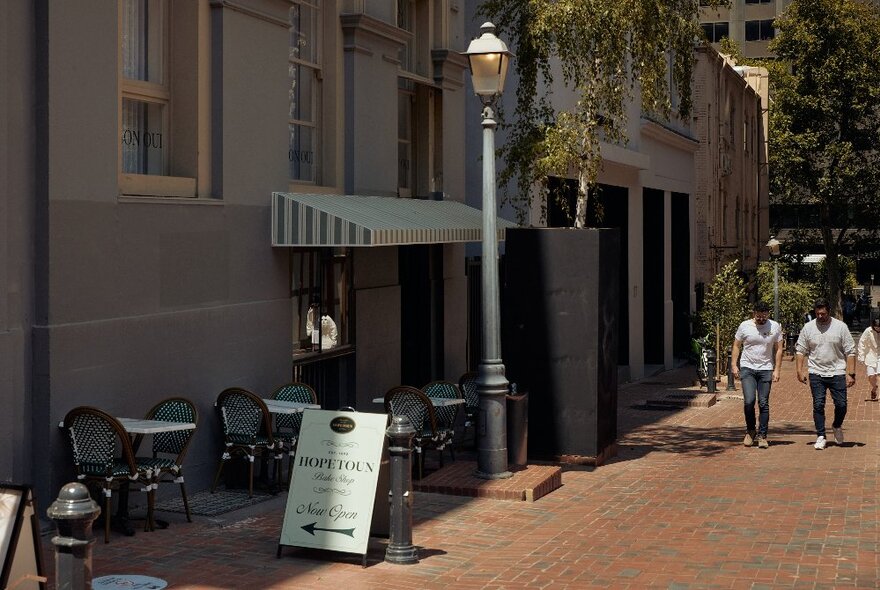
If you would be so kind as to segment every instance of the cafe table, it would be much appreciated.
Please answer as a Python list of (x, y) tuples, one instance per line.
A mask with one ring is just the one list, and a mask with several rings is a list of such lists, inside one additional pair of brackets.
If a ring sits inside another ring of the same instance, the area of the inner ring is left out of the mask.
[(292, 414), (301, 413), (307, 409), (321, 409), (320, 404), (307, 403), (303, 402), (296, 402), (281, 400), (263, 398), (263, 401), (266, 405), (269, 412), (275, 414)]
[[(461, 398), (447, 398), (427, 397), (434, 407), (442, 407), (453, 406), (465, 403), (465, 400)], [(385, 398), (383, 397), (372, 398), (373, 403), (380, 404), (384, 404)]]

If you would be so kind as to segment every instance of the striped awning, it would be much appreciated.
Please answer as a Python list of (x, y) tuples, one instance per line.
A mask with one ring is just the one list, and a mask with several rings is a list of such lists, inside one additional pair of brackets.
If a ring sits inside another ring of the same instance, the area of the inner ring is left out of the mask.
[[(480, 241), (482, 237), (482, 211), (456, 201), (438, 201), (406, 198), (315, 194), (272, 193), (272, 246), (380, 246)], [(497, 218), (498, 239), (503, 241), (505, 229), (517, 225), (502, 218)]]

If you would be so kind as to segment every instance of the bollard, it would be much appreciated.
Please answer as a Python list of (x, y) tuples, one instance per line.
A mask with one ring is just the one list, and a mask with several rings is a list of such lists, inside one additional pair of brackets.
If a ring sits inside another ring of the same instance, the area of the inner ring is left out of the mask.
[(732, 357), (732, 348), (728, 346), (727, 351), (727, 391), (734, 391), (736, 390), (734, 377), (732, 369), (733, 368)]
[(51, 539), (56, 551), (56, 590), (90, 590), (92, 586), (92, 561), (91, 554), (94, 541), (92, 534), (92, 524), (101, 511), (97, 504), (92, 500), (85, 485), (74, 482), (63, 486), (56, 500), (47, 510), (47, 516), (55, 522), (58, 534)]
[(397, 564), (412, 564), (418, 562), (418, 553), (412, 542), (412, 504), (413, 500), (412, 487), (412, 440), (416, 432), (407, 416), (394, 415), (391, 424), (385, 433), (389, 440), (390, 470), (391, 476), (389, 496), (390, 512), (390, 534), (385, 556), (385, 562)]
[(715, 350), (710, 348), (706, 353), (707, 361), (707, 392), (712, 393), (716, 393), (716, 362), (717, 362)]

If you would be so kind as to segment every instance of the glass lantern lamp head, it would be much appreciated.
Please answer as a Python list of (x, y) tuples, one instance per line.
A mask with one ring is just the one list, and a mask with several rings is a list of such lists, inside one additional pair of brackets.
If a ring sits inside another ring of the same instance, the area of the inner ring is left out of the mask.
[(463, 54), (468, 58), (474, 91), (484, 104), (491, 104), (502, 93), (510, 60), (513, 55), (508, 49), (507, 45), (494, 34), (495, 27), (491, 22), (486, 22), (480, 27), (481, 35), (470, 42), (468, 49)]
[(780, 255), (781, 247), (782, 243), (773, 236), (769, 240), (766, 245), (769, 251), (770, 257), (775, 259)]

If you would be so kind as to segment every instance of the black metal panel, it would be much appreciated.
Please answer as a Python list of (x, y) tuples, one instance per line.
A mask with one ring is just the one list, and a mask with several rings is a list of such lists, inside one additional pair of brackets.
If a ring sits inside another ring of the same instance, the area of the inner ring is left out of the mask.
[(557, 457), (565, 455), (599, 458), (616, 440), (619, 279), (619, 230), (530, 228), (507, 230), (504, 298), (508, 307), (502, 333), (502, 349), (509, 379), (529, 391), (529, 455), (535, 457)]

